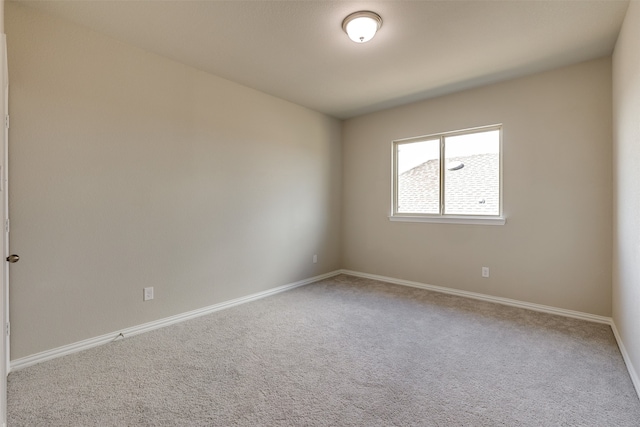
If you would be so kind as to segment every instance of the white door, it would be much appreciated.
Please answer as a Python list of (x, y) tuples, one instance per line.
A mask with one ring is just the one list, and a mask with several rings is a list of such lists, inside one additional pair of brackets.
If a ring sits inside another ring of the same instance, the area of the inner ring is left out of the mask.
[(7, 421), (7, 376), (9, 369), (9, 319), (8, 315), (9, 269), (9, 263), (7, 258), (9, 254), (9, 248), (8, 193), (8, 175), (7, 171), (8, 159), (8, 129), (9, 125), (8, 112), (8, 77), (6, 43), (6, 34), (0, 34), (0, 80), (1, 84), (0, 91), (0, 118), (2, 130), (0, 138), (0, 205), (2, 213), (2, 221), (0, 227), (2, 227), (0, 243), (3, 249), (0, 264), (0, 275), (2, 283), (2, 291), (0, 295), (0, 315), (2, 320), (0, 330), (3, 337), (0, 341), (0, 421), (4, 427)]

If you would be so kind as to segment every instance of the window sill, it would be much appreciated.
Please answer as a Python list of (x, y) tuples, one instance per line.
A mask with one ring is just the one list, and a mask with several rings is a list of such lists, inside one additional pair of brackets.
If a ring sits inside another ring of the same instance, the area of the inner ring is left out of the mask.
[(396, 215), (394, 216), (389, 216), (389, 220), (393, 222), (414, 222), (437, 223), (463, 224), (480, 225), (505, 225), (507, 219), (503, 217), (476, 217), (468, 216), (470, 217), (456, 216), (437, 217), (417, 216), (408, 216)]

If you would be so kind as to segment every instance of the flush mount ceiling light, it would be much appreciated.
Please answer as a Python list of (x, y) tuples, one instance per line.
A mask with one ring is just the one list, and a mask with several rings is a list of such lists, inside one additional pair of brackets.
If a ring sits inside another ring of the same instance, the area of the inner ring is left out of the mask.
[(369, 11), (359, 11), (349, 15), (343, 20), (342, 27), (352, 41), (359, 43), (363, 43), (371, 40), (382, 25), (382, 18), (376, 13)]

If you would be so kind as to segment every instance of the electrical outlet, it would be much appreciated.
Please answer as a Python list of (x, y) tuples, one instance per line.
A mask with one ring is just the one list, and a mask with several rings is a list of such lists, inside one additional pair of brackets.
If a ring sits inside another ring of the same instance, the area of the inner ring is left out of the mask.
[(144, 287), (143, 297), (143, 301), (153, 300), (154, 298), (154, 288), (152, 287), (146, 287), (145, 289)]
[(317, 263), (317, 254), (314, 254), (313, 257), (312, 261), (313, 263)]
[(489, 267), (482, 267), (482, 277), (487, 278), (488, 278), (490, 274), (489, 271)]

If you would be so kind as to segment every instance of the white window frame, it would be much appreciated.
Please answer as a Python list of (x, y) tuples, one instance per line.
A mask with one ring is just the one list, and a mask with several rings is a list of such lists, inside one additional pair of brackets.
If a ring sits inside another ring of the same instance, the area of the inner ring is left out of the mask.
[[(503, 214), (503, 145), (502, 141), (503, 129), (502, 123), (493, 125), (485, 126), (434, 134), (395, 140), (392, 143), (392, 170), (391, 213), (389, 217), (389, 221), (468, 224), (489, 225), (503, 225), (507, 222)], [(499, 215), (460, 215), (444, 214), (444, 208), (445, 197), (444, 188), (445, 161), (444, 154), (446, 137), (499, 130)], [(410, 213), (399, 213), (397, 208), (398, 192), (398, 147), (404, 144), (437, 139), (440, 139), (440, 170), (439, 181), (440, 187), (439, 214)]]

